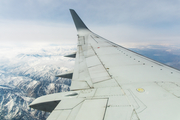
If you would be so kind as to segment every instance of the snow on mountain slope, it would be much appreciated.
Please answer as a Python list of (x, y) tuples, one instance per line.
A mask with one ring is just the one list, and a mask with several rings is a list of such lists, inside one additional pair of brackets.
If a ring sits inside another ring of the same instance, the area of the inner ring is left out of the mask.
[(20, 47), (15, 45), (12, 47), (6, 47), (0, 48), (0, 63), (0, 119), (18, 119), (27, 120), (36, 119), (34, 120), (45, 119), (50, 113), (46, 113), (29, 108), (29, 104), (36, 98), (43, 95), (60, 92), (69, 90), (69, 86), (72, 82), (68, 79), (58, 78), (54, 76), (56, 75), (73, 69), (74, 63), (74, 59), (66, 58), (62, 56), (76, 51), (76, 46), (72, 45), (68, 45), (54, 46), (50, 45), (39, 47), (30, 46), (26, 47)]

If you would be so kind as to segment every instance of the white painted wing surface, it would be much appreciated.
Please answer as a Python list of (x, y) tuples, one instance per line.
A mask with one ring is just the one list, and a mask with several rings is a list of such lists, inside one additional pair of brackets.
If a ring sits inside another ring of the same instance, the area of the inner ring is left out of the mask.
[(127, 49), (103, 38), (97, 35), (90, 31), (78, 16), (74, 10), (70, 10), (76, 26), (78, 33), (78, 41), (75, 66), (72, 79), (71, 90), (69, 93), (57, 93), (63, 98), (58, 98), (60, 102), (54, 109), (48, 118), (48, 120), (118, 120), (180, 120), (180, 113), (179, 115), (180, 107), (180, 71), (145, 57)]

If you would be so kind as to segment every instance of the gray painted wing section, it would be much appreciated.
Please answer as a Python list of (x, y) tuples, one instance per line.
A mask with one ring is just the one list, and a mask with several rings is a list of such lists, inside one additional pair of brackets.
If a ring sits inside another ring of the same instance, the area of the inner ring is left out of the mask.
[(77, 30), (83, 29), (87, 29), (88, 30), (87, 26), (85, 25), (81, 19), (74, 10), (70, 9), (70, 12), (72, 16), (74, 22)]

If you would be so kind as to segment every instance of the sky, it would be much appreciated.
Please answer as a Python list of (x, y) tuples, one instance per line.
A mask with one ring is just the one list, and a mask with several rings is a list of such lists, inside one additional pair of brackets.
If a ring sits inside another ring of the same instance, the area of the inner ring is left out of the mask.
[(138, 45), (145, 45), (149, 44), (162, 45), (173, 45), (180, 46), (180, 33), (179, 35), (180, 27), (180, 0), (152, 0), (148, 1), (144, 0), (79, 0), (0, 0), (0, 37), (1, 47), (12, 44), (21, 45), (27, 45), (32, 44), (36, 45), (49, 44), (76, 44), (77, 40), (77, 32), (70, 14), (69, 9), (74, 9), (85, 23), (90, 30), (107, 39), (126, 47), (130, 47)]

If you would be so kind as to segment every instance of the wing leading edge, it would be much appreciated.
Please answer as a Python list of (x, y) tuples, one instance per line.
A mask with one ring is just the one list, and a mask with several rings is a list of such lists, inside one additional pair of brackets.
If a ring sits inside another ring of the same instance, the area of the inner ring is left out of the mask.
[(70, 10), (73, 19), (78, 32), (78, 40), (77, 51), (75, 56), (75, 65), (72, 77), (71, 91), (62, 93), (57, 93), (40, 97), (31, 103), (30, 107), (45, 111), (51, 112), (48, 120), (88, 120), (120, 120), (118, 119), (127, 120), (162, 120), (167, 120), (171, 119), (176, 120), (180, 120), (180, 115), (178, 111), (180, 111), (180, 71), (177, 70), (133, 52), (125, 48), (105, 39), (91, 32), (83, 22), (74, 10)]

